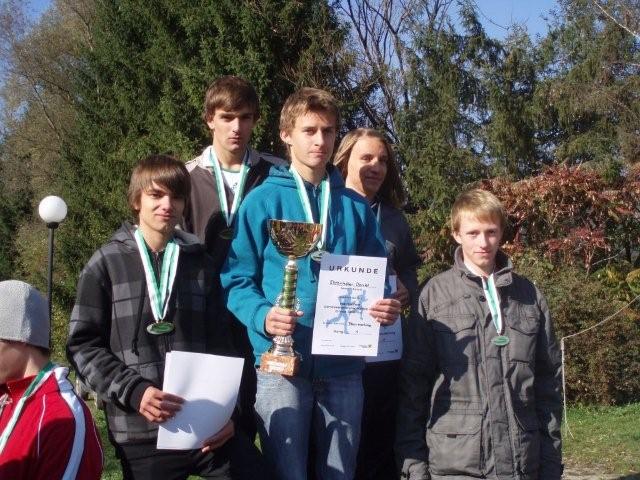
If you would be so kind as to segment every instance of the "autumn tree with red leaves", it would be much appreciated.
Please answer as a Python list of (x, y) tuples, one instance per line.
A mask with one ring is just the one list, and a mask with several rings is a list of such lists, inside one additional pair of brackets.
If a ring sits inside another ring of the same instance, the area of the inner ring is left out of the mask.
[(517, 254), (527, 249), (536, 250), (556, 264), (572, 264), (578, 261), (589, 273), (594, 266), (611, 258), (619, 257), (631, 262), (635, 255), (636, 268), (639, 262), (637, 252), (640, 241), (640, 170), (636, 169), (609, 182), (601, 172), (587, 166), (571, 167), (560, 165), (545, 169), (540, 175), (517, 182), (510, 182), (502, 177), (481, 182), (482, 187), (495, 193), (502, 200), (512, 225), (504, 247), (509, 253)]

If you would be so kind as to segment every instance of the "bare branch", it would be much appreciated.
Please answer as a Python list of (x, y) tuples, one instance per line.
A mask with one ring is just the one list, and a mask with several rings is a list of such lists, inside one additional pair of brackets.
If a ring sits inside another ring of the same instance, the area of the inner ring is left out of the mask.
[(624, 24), (617, 19), (607, 10), (596, 0), (592, 0), (592, 3), (606, 16), (612, 21), (640, 41), (640, 33), (632, 30)]
[(66, 8), (73, 13), (76, 19), (82, 27), (82, 33), (86, 44), (90, 50), (93, 50), (93, 38), (91, 32), (91, 20), (93, 13), (94, 2), (91, 0), (56, 0), (62, 10)]

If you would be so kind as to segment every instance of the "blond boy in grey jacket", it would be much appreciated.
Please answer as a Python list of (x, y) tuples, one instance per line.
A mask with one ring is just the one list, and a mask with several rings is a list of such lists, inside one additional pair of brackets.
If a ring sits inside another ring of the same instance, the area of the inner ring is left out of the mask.
[(459, 245), (452, 268), (430, 280), (421, 293), (413, 331), (406, 335), (401, 371), (396, 451), (403, 478), (445, 480), (477, 479), (560, 480), (562, 473), (560, 425), (562, 408), (560, 390), (560, 352), (545, 298), (530, 281), (514, 273), (511, 261), (499, 248), (506, 220), (502, 205), (492, 193), (477, 189), (460, 194), (453, 207), (451, 218), (453, 237)]

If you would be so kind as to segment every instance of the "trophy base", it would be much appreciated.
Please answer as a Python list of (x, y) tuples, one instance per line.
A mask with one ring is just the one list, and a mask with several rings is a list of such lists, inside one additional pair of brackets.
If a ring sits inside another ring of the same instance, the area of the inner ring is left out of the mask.
[(264, 372), (278, 374), (285, 376), (293, 376), (297, 373), (299, 366), (299, 358), (296, 356), (291, 356), (275, 355), (266, 351), (261, 358), (260, 370)]

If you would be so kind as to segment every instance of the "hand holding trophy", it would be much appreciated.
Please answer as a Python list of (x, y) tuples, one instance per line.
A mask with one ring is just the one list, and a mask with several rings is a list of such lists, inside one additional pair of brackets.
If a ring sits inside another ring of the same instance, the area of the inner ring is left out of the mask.
[[(285, 271), (282, 290), (276, 300), (277, 306), (290, 310), (296, 309), (296, 293), (298, 269), (296, 259), (303, 257), (311, 252), (319, 239), (322, 229), (322, 224), (277, 220), (270, 220), (268, 226), (271, 239), (279, 252), (289, 258), (285, 267)], [(289, 376), (295, 375), (299, 366), (299, 358), (293, 349), (293, 340), (291, 335), (285, 336), (274, 336), (271, 349), (262, 355), (260, 369), (261, 371)]]

